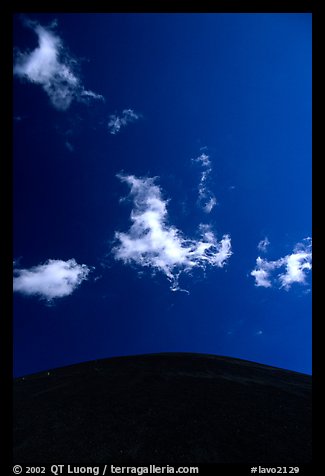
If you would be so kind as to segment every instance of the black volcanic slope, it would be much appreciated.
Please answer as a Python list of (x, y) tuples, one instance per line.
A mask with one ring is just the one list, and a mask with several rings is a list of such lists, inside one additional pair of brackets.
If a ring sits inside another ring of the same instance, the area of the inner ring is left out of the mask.
[(27, 376), (14, 380), (14, 462), (18, 464), (150, 464), (248, 463), (252, 464), (295, 465), (311, 462), (311, 377), (306, 375), (241, 360), (204, 354), (167, 353), (115, 358), (89, 362)]

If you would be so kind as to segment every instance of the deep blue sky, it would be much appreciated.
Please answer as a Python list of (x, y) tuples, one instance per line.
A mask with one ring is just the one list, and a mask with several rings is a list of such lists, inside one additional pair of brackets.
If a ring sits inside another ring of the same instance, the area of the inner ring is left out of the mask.
[[(42, 86), (14, 75), (14, 257), (19, 268), (29, 269), (50, 259), (75, 260), (94, 269), (71, 295), (53, 300), (50, 305), (38, 297), (14, 293), (14, 371), (16, 376), (99, 358), (143, 353), (175, 351), (211, 353), (236, 357), (311, 374), (311, 281), (309, 273), (304, 284), (294, 282), (289, 289), (257, 286), (251, 273), (259, 255), (270, 261), (292, 254), (296, 244), (311, 236), (311, 14), (31, 14), (28, 18), (47, 28), (56, 19), (58, 24), (51, 31), (62, 40), (65, 50), (78, 61), (76, 73), (85, 88), (103, 96), (105, 101), (74, 102), (65, 110), (56, 110)], [(168, 199), (168, 221), (190, 238), (196, 238), (199, 223), (210, 224), (219, 241), (224, 234), (230, 234), (233, 254), (223, 268), (208, 267), (180, 277), (180, 284), (190, 292), (172, 292), (164, 274), (115, 260), (111, 252), (115, 232), (129, 230), (132, 200), (120, 201), (130, 189), (115, 176), (121, 172), (139, 177), (156, 177), (164, 199)], [(211, 167), (208, 185), (219, 203), (209, 214), (204, 214), (197, 201), (201, 167), (191, 160), (204, 152), (209, 156)], [(37, 46), (37, 34), (17, 15), (14, 19), (14, 51), (33, 51)], [(139, 119), (126, 125), (114, 136), (108, 129), (109, 116), (130, 108), (139, 115)], [(256, 246), (265, 236), (271, 242), (263, 256)]]

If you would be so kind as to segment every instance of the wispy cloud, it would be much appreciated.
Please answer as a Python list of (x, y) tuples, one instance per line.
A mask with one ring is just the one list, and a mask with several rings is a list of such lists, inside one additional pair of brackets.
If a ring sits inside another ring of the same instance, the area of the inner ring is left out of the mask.
[(286, 257), (286, 262), (285, 264), (286, 272), (280, 275), (279, 278), (281, 284), (285, 289), (289, 289), (292, 283), (305, 283), (306, 277), (306, 271), (310, 271), (312, 268), (312, 245), (311, 238), (306, 238), (306, 244), (302, 243), (297, 244), (295, 248), (294, 253)]
[(141, 117), (140, 114), (136, 113), (131, 109), (124, 109), (122, 112), (121, 116), (115, 115), (110, 115), (109, 119), (108, 128), (110, 132), (110, 133), (114, 135), (118, 133), (122, 127), (124, 127), (128, 124), (133, 122), (137, 120)]
[(155, 184), (155, 178), (138, 178), (132, 175), (118, 175), (119, 179), (130, 186), (130, 195), (133, 200), (133, 208), (131, 214), (132, 225), (127, 233), (116, 232), (115, 236), (117, 244), (113, 249), (113, 254), (117, 260), (121, 260), (126, 264), (132, 262), (145, 267), (149, 267), (153, 270), (163, 272), (171, 283), (171, 290), (180, 290), (178, 280), (181, 273), (187, 273), (196, 268), (204, 269), (209, 266), (223, 267), (227, 260), (232, 255), (230, 235), (224, 235), (222, 239), (218, 242), (209, 225), (199, 225), (200, 239), (188, 239), (184, 237), (179, 229), (168, 224), (167, 200), (163, 199), (160, 187)]
[(255, 278), (256, 282), (255, 281), (256, 286), (267, 287), (272, 287), (271, 276), (271, 272), (276, 269), (280, 267), (284, 264), (283, 258), (275, 261), (269, 261), (260, 257), (256, 258), (256, 266), (254, 270), (250, 274)]
[[(263, 287), (272, 287), (275, 282), (280, 287), (288, 291), (293, 283), (297, 283), (304, 284), (306, 281), (306, 272), (312, 270), (312, 242), (311, 238), (305, 238), (303, 242), (296, 245), (292, 253), (275, 261), (269, 261), (260, 257), (257, 258), (255, 269), (250, 273), (255, 279), (255, 285)], [(282, 273), (278, 272), (276, 277), (272, 276), (273, 271), (284, 267), (286, 271)]]
[(71, 152), (74, 152), (74, 146), (67, 140), (65, 143), (66, 148)]
[(206, 213), (210, 213), (214, 207), (217, 203), (216, 197), (214, 195), (211, 191), (207, 186), (208, 178), (212, 170), (211, 162), (208, 155), (203, 153), (198, 157), (192, 160), (195, 162), (199, 162), (201, 165), (203, 170), (202, 171), (199, 185), (198, 190), (199, 197), (198, 198), (198, 202), (201, 207)]
[(50, 302), (54, 299), (64, 297), (69, 295), (86, 279), (90, 271), (89, 267), (83, 264), (81, 265), (77, 264), (75, 260), (71, 259), (66, 261), (50, 259), (46, 262), (28, 269), (14, 268), (13, 291), (26, 295), (37, 296)]
[(22, 122), (25, 118), (26, 120), (27, 116), (21, 116), (17, 115), (19, 116), (14, 116), (14, 118), (13, 118), (15, 122)]
[(268, 247), (270, 243), (270, 242), (268, 238), (269, 237), (265, 237), (264, 239), (259, 242), (257, 247), (260, 251), (265, 253), (266, 252)]
[(34, 50), (30, 52), (23, 52), (17, 50), (14, 67), (14, 74), (33, 83), (41, 85), (48, 95), (53, 106), (59, 110), (67, 110), (74, 99), (80, 102), (87, 102), (91, 99), (97, 99), (104, 100), (103, 96), (85, 89), (82, 84), (75, 71), (78, 64), (77, 60), (69, 56), (60, 37), (53, 32), (54, 24), (46, 28), (37, 23), (30, 20), (25, 20), (25, 25), (32, 29), (38, 35), (38, 47)]

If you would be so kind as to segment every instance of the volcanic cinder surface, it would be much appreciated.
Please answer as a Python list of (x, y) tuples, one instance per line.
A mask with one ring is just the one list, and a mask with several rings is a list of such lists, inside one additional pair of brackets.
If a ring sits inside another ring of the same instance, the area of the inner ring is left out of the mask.
[(297, 465), (311, 462), (311, 376), (232, 358), (202, 354), (166, 353), (112, 358), (84, 363), (18, 378), (14, 382), (14, 464), (131, 464), (135, 465), (150, 464), (162, 465), (220, 463), (236, 463), (286, 465)]

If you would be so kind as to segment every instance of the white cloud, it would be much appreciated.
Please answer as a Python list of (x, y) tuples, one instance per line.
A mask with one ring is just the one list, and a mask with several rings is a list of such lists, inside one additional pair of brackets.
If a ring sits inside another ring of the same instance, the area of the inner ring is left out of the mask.
[(46, 263), (35, 266), (29, 269), (14, 269), (13, 288), (14, 292), (19, 292), (26, 295), (36, 295), (48, 301), (58, 298), (70, 295), (87, 277), (91, 269), (85, 265), (78, 265), (75, 260), (71, 259), (66, 261), (49, 259)]
[(66, 148), (71, 152), (74, 152), (74, 146), (70, 143), (72, 142), (66, 141), (65, 144)]
[(252, 276), (255, 277), (256, 282), (256, 286), (268, 287), (272, 287), (271, 276), (271, 272), (275, 269), (283, 265), (283, 258), (276, 261), (269, 261), (260, 257), (258, 257), (256, 261), (256, 267), (251, 273)]
[[(257, 258), (255, 269), (250, 273), (255, 279), (255, 286), (270, 287), (275, 283), (279, 283), (281, 287), (288, 291), (293, 283), (297, 283), (304, 284), (306, 281), (306, 271), (310, 271), (312, 268), (312, 243), (311, 238), (305, 238), (303, 243), (298, 243), (291, 254), (279, 259), (275, 261), (269, 261), (260, 257)], [(272, 276), (272, 272), (277, 269), (285, 266), (285, 273), (279, 273), (274, 279)]]
[(110, 133), (114, 135), (118, 133), (120, 131), (121, 127), (125, 127), (127, 124), (139, 119), (140, 115), (136, 113), (131, 109), (124, 109), (121, 116), (114, 115), (110, 115), (109, 120), (108, 126)]
[(38, 46), (34, 51), (22, 53), (18, 50), (14, 66), (14, 74), (20, 78), (24, 78), (33, 83), (40, 84), (48, 95), (54, 107), (59, 110), (64, 110), (68, 109), (73, 100), (83, 102), (87, 102), (89, 98), (104, 100), (103, 96), (90, 91), (85, 90), (79, 79), (74, 71), (77, 61), (69, 56), (64, 48), (61, 38), (54, 34), (50, 27), (46, 28), (35, 22), (29, 21), (24, 23), (35, 31), (38, 37)]
[(215, 197), (213, 196), (203, 205), (203, 209), (206, 213), (210, 213), (212, 209), (213, 209), (217, 202)]
[(131, 187), (130, 196), (132, 197), (134, 206), (131, 213), (132, 224), (127, 233), (116, 232), (115, 237), (118, 243), (113, 249), (114, 258), (121, 260), (125, 263), (135, 263), (164, 273), (170, 281), (172, 290), (179, 290), (178, 279), (181, 272), (189, 272), (195, 268), (205, 269), (208, 265), (222, 267), (231, 255), (231, 238), (225, 234), (219, 243), (208, 225), (200, 225), (200, 239), (185, 239), (180, 230), (168, 224), (167, 201), (163, 200), (161, 190), (155, 183), (155, 178), (138, 178), (132, 175), (118, 175), (121, 181), (125, 182)]
[(198, 189), (199, 196), (198, 198), (198, 202), (201, 207), (206, 213), (210, 213), (214, 207), (217, 203), (216, 197), (214, 195), (209, 189), (207, 185), (208, 178), (212, 170), (211, 162), (208, 155), (203, 153), (198, 157), (192, 160), (195, 162), (200, 162), (203, 168)]
[(14, 116), (13, 118), (15, 122), (20, 122), (27, 118), (27, 116)]
[(283, 287), (287, 290), (290, 288), (292, 283), (305, 283), (306, 277), (305, 271), (310, 271), (312, 268), (312, 253), (311, 249), (312, 245), (311, 238), (307, 239), (307, 245), (299, 243), (295, 248), (294, 253), (288, 256), (285, 264), (286, 272), (280, 275), (279, 279)]
[(269, 242), (268, 237), (265, 237), (265, 239), (260, 241), (261, 242), (259, 242), (257, 247), (260, 251), (265, 253), (266, 252), (268, 247), (270, 243), (270, 240)]

